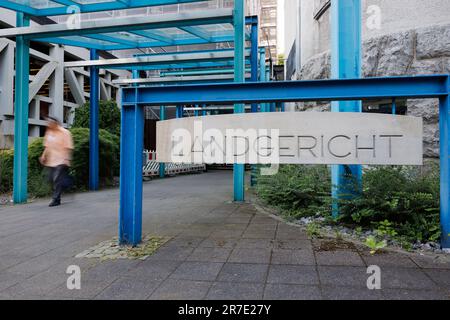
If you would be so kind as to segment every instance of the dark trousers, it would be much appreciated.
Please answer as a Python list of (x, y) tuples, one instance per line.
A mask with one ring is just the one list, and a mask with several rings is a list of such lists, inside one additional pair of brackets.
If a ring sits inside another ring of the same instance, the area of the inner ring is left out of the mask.
[(67, 165), (59, 165), (59, 166), (48, 168), (50, 169), (49, 176), (50, 182), (52, 183), (53, 187), (53, 200), (60, 201), (63, 190), (69, 187), (67, 182), (69, 178), (68, 169), (69, 169)]

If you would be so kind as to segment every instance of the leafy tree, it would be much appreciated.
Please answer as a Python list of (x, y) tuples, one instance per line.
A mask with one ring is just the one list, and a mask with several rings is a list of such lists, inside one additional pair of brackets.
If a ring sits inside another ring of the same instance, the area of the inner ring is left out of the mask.
[[(107, 131), (115, 135), (120, 136), (120, 130), (121, 114), (116, 102), (112, 100), (106, 101), (100, 101), (99, 110), (99, 128)], [(71, 128), (89, 128), (90, 114), (90, 103), (88, 102), (80, 107), (75, 109), (75, 113), (74, 122)]]

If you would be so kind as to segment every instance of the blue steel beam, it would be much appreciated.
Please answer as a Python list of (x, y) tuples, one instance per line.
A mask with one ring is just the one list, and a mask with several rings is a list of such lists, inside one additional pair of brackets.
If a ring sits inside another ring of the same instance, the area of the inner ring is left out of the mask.
[[(159, 163), (160, 167), (159, 168), (159, 174), (160, 178), (164, 178), (165, 176), (165, 172), (166, 164), (164, 163)], [(166, 108), (165, 106), (161, 106), (160, 109), (160, 121), (162, 121), (166, 120)]]
[[(173, 52), (153, 53), (142, 53), (134, 54), (133, 57), (143, 57), (162, 56), (171, 56), (175, 54), (179, 55), (192, 54), (211, 54), (228, 52), (229, 53), (234, 52), (234, 49), (210, 49), (208, 50), (192, 50), (180, 52)], [(245, 49), (246, 53), (246, 56), (250, 56), (251, 52), (251, 48), (247, 48)]]
[[(441, 236), (441, 244), (443, 248), (450, 248), (450, 96), (445, 96), (440, 98), (440, 218), (442, 235)], [(450, 88), (450, 77), (447, 80), (447, 88)]]
[[(234, 73), (234, 69), (215, 68), (217, 69), (190, 70), (192, 71), (164, 71), (160, 73), (161, 78), (162, 77), (169, 76), (182, 76), (203, 75), (212, 75), (229, 74)], [(253, 70), (250, 68), (246, 68), (246, 72), (250, 72)], [(252, 78), (251, 81), (253, 81)]]
[[(90, 118), (89, 163), (89, 190), (98, 190), (99, 186), (99, 102), (100, 98), (99, 69), (95, 67), (90, 67)], [(90, 59), (95, 60), (99, 58), (97, 50), (91, 49), (90, 54)]]
[[(128, 69), (143, 70), (164, 70), (185, 69), (183, 70), (190, 69), (202, 68), (221, 67), (233, 67), (234, 63), (233, 61), (221, 61), (217, 62), (208, 62), (190, 63), (168, 64), (163, 64), (152, 66), (132, 66)], [(107, 69), (123, 69), (120, 67), (110, 67)], [(247, 67), (251, 64), (247, 63)]]
[(87, 21), (82, 21), (79, 28), (74, 28), (65, 24), (60, 24), (40, 25), (29, 27), (25, 27), (0, 29), (0, 37), (12, 37), (23, 36), (29, 40), (51, 38), (75, 36), (120, 32), (129, 32), (158, 29), (171, 28), (178, 28), (186, 26), (190, 26), (233, 23), (233, 18), (232, 11), (227, 9), (222, 9), (218, 10), (212, 10), (205, 12), (196, 12), (190, 15), (174, 13), (164, 15), (160, 17), (135, 17), (119, 18), (111, 20)]
[(27, 5), (19, 4), (10, 0), (5, 0), (0, 2), (0, 6), (14, 11), (21, 12), (36, 16), (49, 16), (70, 14), (68, 9), (71, 3), (79, 8), (81, 13), (95, 12), (115, 10), (138, 8), (145, 7), (166, 5), (192, 2), (207, 1), (205, 0), (115, 0), (103, 2), (92, 2), (83, 4), (70, 0), (56, 0), (52, 1), (64, 5), (62, 6), (56, 6), (45, 8), (37, 9)]
[[(250, 56), (251, 64), (251, 82), (258, 82), (258, 71), (259, 73), (258, 66), (259, 57), (258, 46), (258, 19), (254, 19), (257, 21), (251, 24), (251, 52)], [(256, 186), (257, 167), (256, 165), (252, 165), (251, 167), (250, 186)], [(258, 112), (258, 103), (252, 103), (251, 108), (252, 113)]]
[[(336, 79), (357, 78), (361, 78), (361, 34), (362, 30), (361, 21), (361, 0), (333, 0), (331, 5), (332, 37), (332, 78)], [(339, 213), (339, 201), (354, 196), (359, 193), (362, 187), (362, 167), (358, 165), (334, 165), (332, 168), (332, 180), (333, 216), (337, 217)], [(362, 105), (361, 101), (340, 101), (336, 102), (332, 102), (332, 112), (362, 112)]]
[[(15, 87), (14, 129), (15, 134), (14, 145), (13, 187), (13, 199), (14, 203), (22, 203), (26, 202), (28, 197), (27, 193), (28, 161), (28, 125), (29, 105), (28, 101), (29, 93), (29, 65), (30, 45), (29, 41), (19, 36), (16, 40), (16, 64)], [(27, 26), (31, 23), (29, 17), (22, 13), (17, 13), (17, 27)]]
[[(266, 49), (264, 48), (260, 48), (259, 51), (259, 59), (260, 57), (259, 66), (259, 82), (266, 82), (266, 66), (265, 68), (266, 62)], [(265, 103), (261, 103), (263, 104), (260, 104), (260, 111), (263, 112), (267, 112), (267, 107)]]
[(144, 117), (143, 107), (137, 105), (122, 107), (121, 118), (122, 118), (121, 125), (120, 182), (120, 198), (119, 221), (119, 244), (130, 244), (134, 246), (140, 243), (142, 236), (142, 199), (143, 159), (142, 155), (143, 149)]
[(217, 104), (227, 103), (282, 102), (305, 101), (346, 101), (384, 99), (413, 98), (440, 98), (440, 154), (441, 170), (440, 189), (441, 195), (440, 208), (442, 235), (441, 243), (443, 248), (450, 248), (450, 126), (450, 75), (431, 75), (429, 76), (399, 77), (304, 81), (273, 82), (265, 83), (237, 83), (214, 85), (176, 86), (152, 88), (124, 88), (122, 94), (124, 107), (140, 105), (167, 104), (196, 104), (200, 103)]
[(177, 105), (176, 108), (176, 118), (183, 118), (184, 110), (184, 106), (182, 105)]
[(207, 116), (206, 104), (202, 104), (202, 116)]
[(115, 44), (105, 44), (89, 42), (87, 38), (93, 36), (84, 36), (86, 39), (86, 41), (77, 41), (69, 39), (63, 37), (57, 38), (59, 37), (41, 38), (33, 39), (33, 41), (43, 42), (57, 44), (88, 48), (88, 49), (93, 48), (100, 50), (110, 51), (113, 50), (123, 50), (139, 48), (161, 47), (174, 46), (184, 46), (212, 43), (233, 42), (233, 36), (228, 36), (212, 37), (209, 42), (199, 38), (187, 39), (174, 39), (171, 43), (160, 41), (148, 41), (136, 42), (135, 45), (119, 43)]
[[(258, 61), (259, 57), (258, 46), (258, 26), (257, 22), (251, 25), (251, 52), (250, 56), (251, 64), (251, 81), (253, 82), (257, 82), (258, 80)], [(257, 112), (258, 110), (258, 104), (254, 103), (251, 107), (251, 112)]]
[(399, 98), (435, 98), (446, 97), (449, 93), (447, 82), (450, 75), (425, 75), (423, 76), (387, 77), (355, 79), (342, 79), (299, 81), (261, 82), (232, 83), (222, 84), (154, 87), (147, 87), (139, 88), (139, 95), (136, 99), (134, 90), (127, 88), (123, 88), (123, 101), (126, 105), (135, 103), (153, 105), (202, 104), (224, 104), (265, 102), (325, 101), (370, 100)]
[(213, 62), (227, 62), (234, 59), (234, 54), (225, 50), (224, 51), (218, 50), (215, 52), (187, 52), (164, 54), (156, 54), (145, 56), (140, 56), (132, 58), (125, 58), (91, 61), (78, 61), (65, 63), (65, 68), (86, 67), (95, 66), (99, 68), (111, 68), (113, 67), (125, 69), (132, 69), (135, 67), (140, 67), (148, 65), (152, 65), (171, 64), (171, 61), (175, 61), (177, 65), (183, 63), (190, 64), (188, 63)]
[[(235, 36), (234, 48), (235, 52), (234, 57), (235, 81), (238, 85), (245, 82), (245, 13), (244, 0), (234, 0), (234, 18), (233, 20)], [(234, 201), (242, 202), (245, 198), (245, 165), (241, 164), (234, 164), (233, 169)], [(234, 113), (245, 113), (245, 104), (235, 104), (234, 109)]]

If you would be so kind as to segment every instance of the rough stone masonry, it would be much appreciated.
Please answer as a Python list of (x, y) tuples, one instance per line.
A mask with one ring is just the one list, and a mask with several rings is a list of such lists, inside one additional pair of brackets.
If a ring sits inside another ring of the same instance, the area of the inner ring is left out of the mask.
[[(363, 42), (363, 77), (435, 74), (450, 74), (450, 24), (437, 25), (399, 32), (368, 39)], [(439, 158), (439, 108), (437, 99), (417, 100), (411, 99), (406, 102), (408, 115), (422, 117), (424, 125), (424, 158)], [(305, 80), (330, 78), (331, 70), (331, 53), (327, 51), (314, 56), (306, 62), (297, 77)], [(303, 103), (297, 104), (297, 109), (303, 111), (310, 110), (315, 107), (322, 111), (329, 110), (329, 104), (319, 103)]]

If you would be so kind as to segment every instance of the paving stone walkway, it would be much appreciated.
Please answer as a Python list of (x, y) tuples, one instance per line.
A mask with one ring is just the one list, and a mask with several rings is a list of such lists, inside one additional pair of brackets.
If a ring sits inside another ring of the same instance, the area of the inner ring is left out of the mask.
[[(431, 257), (394, 253), (370, 256), (365, 248), (328, 239), (312, 240), (301, 230), (260, 213), (249, 203), (237, 204), (231, 202), (232, 174), (227, 171), (215, 171), (204, 174), (183, 176), (144, 183), (144, 208), (143, 225), (144, 233), (172, 238), (153, 255), (144, 261), (123, 259), (104, 261), (99, 259), (75, 258), (77, 254), (117, 235), (118, 189), (68, 196), (60, 208), (47, 208), (47, 201), (40, 200), (30, 204), (12, 207), (0, 206), (0, 299), (311, 299), (450, 299), (450, 263), (439, 262)], [(368, 265), (379, 265), (382, 273), (382, 290), (367, 290)], [(66, 269), (70, 265), (78, 265), (81, 269), (81, 290), (68, 290)]]

